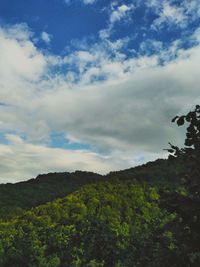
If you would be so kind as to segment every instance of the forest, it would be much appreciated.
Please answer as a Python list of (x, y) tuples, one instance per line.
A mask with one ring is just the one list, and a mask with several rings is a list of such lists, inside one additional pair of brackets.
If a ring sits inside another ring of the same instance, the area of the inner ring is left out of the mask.
[(104, 176), (88, 172), (60, 173), (53, 173), (45, 175), (40, 175), (35, 179), (15, 184), (0, 184), (0, 267), (101, 267), (200, 267), (200, 261), (200, 112), (200, 106), (197, 105), (194, 110), (183, 116), (177, 116), (171, 121), (179, 126), (187, 124), (185, 142), (183, 149), (172, 144), (166, 149), (169, 153), (168, 159), (159, 159), (154, 162), (150, 162), (141, 166), (118, 172), (112, 172)]

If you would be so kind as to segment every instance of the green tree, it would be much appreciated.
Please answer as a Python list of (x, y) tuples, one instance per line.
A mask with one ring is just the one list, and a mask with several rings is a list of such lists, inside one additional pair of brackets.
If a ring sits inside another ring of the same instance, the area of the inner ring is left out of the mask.
[(187, 124), (185, 143), (183, 149), (169, 143), (171, 148), (166, 150), (170, 153), (169, 157), (169, 161), (174, 159), (181, 162), (186, 168), (183, 186), (184, 184), (187, 193), (183, 195), (178, 192), (168, 194), (167, 200), (165, 203), (165, 207), (171, 212), (175, 212), (178, 214), (177, 221), (172, 227), (176, 234), (177, 241), (178, 241), (176, 258), (177, 260), (177, 266), (200, 266), (200, 207), (199, 209), (200, 203), (200, 107), (198, 104), (194, 110), (185, 115), (175, 117), (171, 120), (179, 126)]
[(187, 172), (185, 177), (188, 189), (190, 190), (192, 194), (199, 198), (200, 188), (200, 106), (196, 105), (195, 109), (187, 114), (181, 116), (177, 116), (172, 119), (172, 122), (176, 122), (178, 126), (182, 126), (186, 123), (189, 124), (187, 128), (185, 141), (183, 149), (169, 143), (171, 147), (170, 149), (167, 149), (170, 154), (169, 159), (177, 158), (185, 164), (187, 168)]

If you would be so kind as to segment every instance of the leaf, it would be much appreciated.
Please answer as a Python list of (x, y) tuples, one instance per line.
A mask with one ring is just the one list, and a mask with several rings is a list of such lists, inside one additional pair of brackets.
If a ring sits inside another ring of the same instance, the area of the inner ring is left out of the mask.
[(173, 145), (169, 142), (169, 144), (173, 150), (178, 150), (179, 148), (178, 147)]
[(200, 109), (200, 105), (196, 105), (196, 111)]
[(183, 116), (179, 117), (179, 119), (177, 121), (178, 126), (180, 126), (184, 124), (185, 120), (184, 121), (185, 117), (186, 116)]
[(168, 151), (170, 153), (174, 153), (174, 150), (172, 149), (163, 149), (164, 151)]
[(186, 139), (185, 141), (185, 145), (188, 146), (192, 146), (193, 144), (193, 140), (191, 139)]
[(172, 120), (171, 122), (175, 122), (178, 117), (179, 119), (179, 116), (175, 116)]
[(191, 121), (192, 115), (191, 117), (192, 113), (193, 112), (189, 112), (186, 116), (186, 121), (189, 122)]
[(190, 133), (186, 133), (187, 138), (192, 138), (192, 134)]
[(187, 128), (188, 133), (191, 133), (192, 134), (196, 132), (194, 127), (195, 126), (191, 125), (188, 127)]
[(167, 149), (169, 153), (174, 153), (174, 150), (172, 149)]

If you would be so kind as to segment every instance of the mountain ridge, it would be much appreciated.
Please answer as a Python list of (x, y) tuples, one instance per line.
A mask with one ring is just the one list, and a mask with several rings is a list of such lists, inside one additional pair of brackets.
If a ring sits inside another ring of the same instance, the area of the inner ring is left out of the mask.
[(55, 199), (64, 197), (85, 185), (95, 183), (102, 181), (121, 180), (136, 180), (143, 183), (151, 183), (154, 185), (161, 185), (170, 184), (173, 186), (179, 179), (183, 170), (182, 165), (180, 169), (177, 161), (171, 162), (165, 159), (157, 159), (157, 160), (124, 170), (111, 172), (106, 175), (103, 175), (91, 172), (84, 171), (66, 172), (57, 172), (45, 174), (40, 174), (35, 178), (30, 179), (26, 181), (15, 183), (0, 184), (0, 218), (8, 218), (14, 215), (20, 215), (23, 210), (27, 210)]

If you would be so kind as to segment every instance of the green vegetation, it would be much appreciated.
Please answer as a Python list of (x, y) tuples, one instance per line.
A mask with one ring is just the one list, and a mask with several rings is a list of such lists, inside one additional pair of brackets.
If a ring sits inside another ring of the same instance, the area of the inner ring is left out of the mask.
[(175, 248), (173, 237), (173, 233), (165, 229), (166, 224), (175, 218), (175, 214), (169, 214), (159, 208), (158, 203), (159, 196), (154, 187), (145, 186), (145, 187), (133, 182), (116, 182), (104, 182), (83, 187), (82, 189), (64, 198), (33, 209), (20, 218), (11, 220), (10, 222), (2, 223), (0, 227), (2, 263), (4, 267), (47, 266), (154, 266), (158, 266), (168, 253)]
[(154, 162), (150, 162), (144, 165), (122, 171), (114, 172), (104, 176), (89, 172), (77, 171), (73, 173), (51, 173), (44, 175), (39, 175), (36, 179), (32, 179), (27, 181), (14, 184), (0, 184), (0, 218), (5, 219), (9, 219), (16, 215), (22, 215), (24, 211), (53, 200), (57, 198), (61, 198), (79, 189), (84, 185), (104, 181), (116, 180), (117, 179), (122, 181), (135, 179), (141, 183), (146, 182), (153, 185), (161, 185), (169, 187), (169, 186), (173, 187), (178, 185), (181, 177), (183, 176), (184, 168), (177, 162), (169, 162), (161, 159)]
[(164, 200), (165, 199), (163, 207), (169, 211), (175, 211), (177, 215), (178, 220), (176, 220), (172, 226), (176, 238), (179, 244), (179, 264), (183, 266), (200, 266), (200, 107), (198, 104), (194, 111), (190, 111), (187, 115), (177, 116), (171, 121), (177, 123), (178, 126), (182, 126), (185, 123), (189, 124), (187, 128), (185, 143), (185, 147), (181, 149), (174, 145), (170, 144), (171, 148), (167, 150), (171, 153), (168, 159), (172, 161), (177, 159), (185, 165), (185, 173), (184, 178), (181, 182), (181, 186), (185, 189), (187, 193), (180, 194), (180, 192), (170, 192), (164, 195)]
[(158, 160), (145, 165), (118, 172), (113, 172), (105, 176), (84, 172), (66, 173), (42, 175), (26, 182), (15, 184), (0, 185), (0, 267), (110, 267), (200, 267), (200, 261), (200, 156), (200, 107), (196, 106), (195, 110), (184, 116), (177, 116), (172, 120), (180, 126), (185, 123), (189, 124), (186, 135), (185, 147), (181, 149), (171, 144), (168, 150), (170, 155), (168, 160)]

